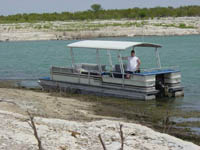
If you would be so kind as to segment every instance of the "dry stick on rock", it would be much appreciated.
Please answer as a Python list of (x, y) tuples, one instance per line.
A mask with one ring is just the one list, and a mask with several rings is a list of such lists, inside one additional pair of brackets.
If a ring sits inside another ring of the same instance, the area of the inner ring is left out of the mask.
[(107, 149), (104, 142), (103, 141), (100, 134), (98, 135), (100, 136), (98, 136), (102, 145), (103, 149), (106, 150), (107, 150)]
[[(124, 125), (120, 124), (120, 132), (119, 132), (121, 140), (121, 146), (120, 150), (124, 150), (124, 142), (125, 138), (124, 137), (122, 128), (123, 126)], [(100, 134), (98, 135), (100, 136), (98, 136), (100, 140), (102, 146), (104, 150), (108, 150), (107, 149), (104, 142), (103, 141)]]
[(39, 150), (43, 150), (41, 141), (38, 135), (36, 127), (34, 122), (34, 118), (27, 110), (27, 113), (30, 119), (30, 123), (29, 121), (28, 123), (33, 130), (34, 131), (34, 135), (38, 143), (38, 146)]
[(124, 140), (125, 138), (124, 137), (122, 128), (123, 126), (124, 125), (120, 124), (120, 132), (119, 132), (121, 140), (121, 146), (120, 150), (123, 150), (124, 148)]

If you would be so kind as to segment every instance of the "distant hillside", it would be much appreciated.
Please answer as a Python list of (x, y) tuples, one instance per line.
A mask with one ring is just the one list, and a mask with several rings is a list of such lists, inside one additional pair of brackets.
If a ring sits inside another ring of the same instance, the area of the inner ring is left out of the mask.
[(195, 16), (200, 16), (200, 6), (186, 6), (177, 8), (169, 7), (164, 7), (146, 8), (142, 8), (122, 9), (117, 9), (105, 10), (101, 8), (102, 9), (96, 9), (91, 6), (91, 10), (77, 12), (71, 13), (73, 12), (52, 13), (47, 13), (39, 14), (35, 13), (27, 14), (20, 14), (5, 16), (0, 16), (0, 23), (18, 23), (29, 22), (50, 21), (58, 21), (79, 20), (85, 20), (106, 19), (124, 19), (122, 18), (131, 19), (145, 19), (157, 17), (174, 17)]

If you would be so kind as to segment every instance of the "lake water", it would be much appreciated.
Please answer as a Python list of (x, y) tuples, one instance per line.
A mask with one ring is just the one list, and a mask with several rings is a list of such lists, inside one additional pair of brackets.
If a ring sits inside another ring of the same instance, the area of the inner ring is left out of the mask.
[[(50, 66), (69, 66), (71, 62), (69, 50), (66, 46), (69, 42), (70, 43), (75, 41), (42, 41), (20, 42), (4, 42), (0, 43), (0, 79), (37, 79), (45, 76), (49, 76), (49, 70)], [(179, 66), (182, 73), (182, 83), (185, 88), (184, 91), (186, 95), (182, 98), (178, 98), (173, 102), (173, 106), (186, 110), (200, 110), (200, 35), (191, 35), (189, 36), (162, 36), (134, 37), (126, 38), (128, 37), (114, 38), (107, 38), (105, 39), (119, 40), (138, 41), (151, 42), (159, 44), (163, 46), (160, 51), (161, 62), (162, 66)], [(155, 67), (156, 63), (154, 49), (150, 48), (136, 48), (136, 55), (139, 56), (142, 62), (142, 68)], [(96, 58), (95, 55), (95, 51), (84, 49), (86, 50), (77, 50), (75, 53), (75, 62), (86, 62), (95, 63)], [(105, 52), (102, 51), (101, 56), (101, 63), (108, 63), (108, 57)], [(113, 51), (113, 61), (117, 64), (117, 53)], [(124, 51), (123, 56), (129, 55), (130, 51)]]

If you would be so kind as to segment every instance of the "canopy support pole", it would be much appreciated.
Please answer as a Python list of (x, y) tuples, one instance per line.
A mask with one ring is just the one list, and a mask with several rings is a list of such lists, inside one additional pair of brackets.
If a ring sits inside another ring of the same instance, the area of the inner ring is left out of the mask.
[[(110, 69), (111, 67), (110, 71), (112, 71), (113, 67), (111, 54), (109, 49), (108, 51), (107, 49), (107, 54), (109, 58)], [(113, 74), (112, 72), (112, 76), (113, 78)]]
[(107, 50), (107, 54), (109, 58), (109, 61), (111, 69), (112, 69), (113, 65), (112, 64), (112, 59), (111, 55), (110, 50)]
[(122, 76), (122, 85), (124, 88), (124, 70), (122, 58), (119, 50), (118, 53), (119, 57), (118, 57), (120, 65), (120, 68)]
[(161, 65), (160, 60), (159, 52), (156, 46), (155, 50), (157, 61), (158, 68), (161, 69)]
[(72, 67), (74, 67), (74, 55), (72, 47), (71, 46), (70, 51), (72, 63)]
[(96, 58), (98, 66), (98, 68), (100, 72), (101, 74), (102, 72), (102, 68), (100, 62), (100, 60), (99, 49), (96, 49)]

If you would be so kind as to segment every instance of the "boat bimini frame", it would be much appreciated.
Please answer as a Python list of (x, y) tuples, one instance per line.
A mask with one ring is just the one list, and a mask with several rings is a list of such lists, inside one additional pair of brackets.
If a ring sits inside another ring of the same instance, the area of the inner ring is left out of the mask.
[(163, 46), (156, 44), (140, 42), (135, 42), (117, 41), (106, 41), (90, 40), (86, 40), (84, 41), (76, 42), (68, 45), (68, 46), (70, 49), (71, 58), (72, 62), (72, 68), (74, 68), (75, 61), (74, 57), (73, 48), (88, 48), (96, 50), (96, 63), (98, 64), (99, 72), (102, 73), (102, 67), (101, 67), (99, 51), (102, 50), (106, 50), (108, 55), (109, 61), (111, 68), (113, 67), (112, 59), (110, 51), (118, 51), (118, 62), (119, 60), (121, 75), (122, 73), (124, 78), (125, 70), (121, 54), (121, 52), (127, 50), (127, 49), (132, 47), (133, 49), (136, 47), (151, 47), (155, 48), (155, 53), (157, 61), (157, 65), (158, 69), (161, 69), (161, 65), (159, 53), (158, 48), (160, 48)]

